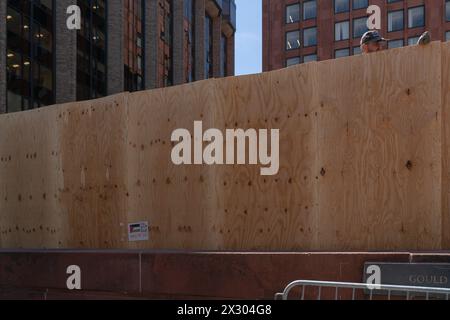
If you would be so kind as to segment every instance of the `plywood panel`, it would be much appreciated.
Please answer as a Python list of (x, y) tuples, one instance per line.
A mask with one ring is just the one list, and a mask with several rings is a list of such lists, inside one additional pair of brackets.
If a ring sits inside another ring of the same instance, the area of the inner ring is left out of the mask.
[(58, 174), (60, 164), (58, 158), (52, 155), (57, 148), (59, 140), (55, 119), (58, 107), (52, 107), (42, 111), (32, 111), (2, 116), (0, 130), (0, 155), (0, 191), (1, 195), (0, 208), (0, 241), (2, 246), (15, 248), (26, 247), (44, 247), (57, 246), (64, 227), (64, 217), (61, 213), (57, 197), (57, 190), (61, 183)]
[(221, 216), (216, 214), (215, 205), (218, 195), (213, 186), (214, 176), (213, 168), (199, 165), (177, 166), (172, 163), (171, 156), (172, 145), (171, 136), (175, 129), (187, 129), (193, 134), (194, 121), (203, 121), (204, 128), (211, 127), (215, 108), (214, 81), (204, 81), (173, 88), (135, 93), (129, 96), (128, 116), (127, 167), (127, 180), (128, 222), (146, 221), (150, 223), (150, 240), (146, 242), (128, 244), (133, 248), (141, 247), (148, 248), (173, 249), (218, 248), (222, 242), (222, 236), (217, 227)]
[(119, 246), (119, 220), (125, 213), (123, 197), (117, 194), (124, 186), (123, 179), (124, 137), (124, 125), (125, 95), (89, 102), (69, 104), (2, 116), (0, 130), (1, 134), (0, 147), (1, 152), (0, 173), (1, 178), (0, 182), (1, 198), (0, 205), (1, 245), (6, 248), (16, 247), (46, 248), (87, 247), (94, 248)]
[(320, 209), (318, 231), (322, 249), (345, 250), (359, 250), (363, 248), (379, 249), (439, 249), (441, 240), (440, 203), (441, 178), (440, 83), (441, 72), (439, 42), (425, 48), (405, 48), (387, 51), (374, 55), (358, 56), (319, 64), (318, 75), (320, 101), (323, 106), (318, 113), (318, 142), (320, 146), (317, 159), (319, 166), (323, 167), (326, 174), (319, 176), (318, 192)]
[(315, 92), (316, 80), (315, 74), (317, 65), (313, 63), (297, 68), (291, 68), (274, 72), (217, 81), (218, 103), (215, 118), (216, 127), (222, 130), (229, 128), (253, 129), (280, 129), (280, 172), (274, 176), (261, 176), (260, 171), (261, 165), (251, 166), (225, 166), (217, 169), (220, 177), (216, 182), (216, 187), (220, 192), (219, 210), (226, 217), (222, 228), (226, 236), (224, 240), (224, 249), (262, 250), (274, 247), (282, 249), (297, 249), (316, 248), (318, 240), (315, 233), (317, 218), (317, 198), (315, 177), (317, 170), (315, 159), (317, 127), (314, 120), (314, 109), (317, 104)]
[(58, 127), (61, 138), (60, 148), (61, 170), (60, 174), (63, 180), (63, 185), (60, 192), (61, 209), (66, 213), (68, 221), (68, 238), (65, 246), (69, 247), (92, 248), (119, 248), (124, 247), (123, 228), (126, 224), (126, 156), (127, 122), (126, 116), (127, 94), (122, 94), (94, 101), (70, 104), (58, 113)]

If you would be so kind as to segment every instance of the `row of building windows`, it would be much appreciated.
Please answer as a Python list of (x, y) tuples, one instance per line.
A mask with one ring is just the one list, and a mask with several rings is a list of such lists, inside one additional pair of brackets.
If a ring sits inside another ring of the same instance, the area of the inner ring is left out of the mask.
[[(294, 65), (313, 61), (317, 61), (317, 57), (316, 53), (311, 55), (305, 55), (302, 60), (301, 56), (294, 57), (286, 59), (286, 67)], [(388, 49), (403, 47), (404, 45), (404, 39), (397, 39), (388, 41)], [(339, 58), (343, 57), (350, 56), (350, 49), (348, 48), (341, 49), (335, 50), (334, 55), (335, 58)], [(412, 37), (408, 38), (407, 45), (416, 45), (419, 38), (418, 36), (416, 37)], [(361, 54), (361, 50), (360, 46), (356, 46), (352, 48), (352, 54), (355, 55)], [(446, 41), (450, 41), (450, 31), (447, 31), (445, 35)]]
[(158, 11), (158, 21), (160, 33), (160, 37), (158, 47), (159, 48), (158, 55), (158, 60), (159, 64), (158, 69), (158, 74), (162, 75), (159, 80), (158, 87), (165, 87), (173, 85), (173, 22), (174, 22), (172, 13), (173, 3), (174, 0), (164, 0), (159, 2)]
[[(301, 20), (306, 20), (313, 19), (317, 17), (317, 0), (306, 0), (301, 3), (297, 3), (286, 6), (286, 23), (295, 23)], [(369, 4), (369, 0), (334, 0), (334, 12), (337, 13), (347, 12), (350, 11), (350, 4), (351, 2), (352, 9), (355, 10), (367, 8)]]
[[(408, 23), (408, 28), (414, 28), (421, 27), (425, 26), (425, 6), (419, 6), (418, 7), (408, 8), (408, 17), (407, 19)], [(404, 29), (404, 9), (400, 10), (388, 12), (388, 32), (400, 31)]]
[(185, 0), (184, 3), (185, 32), (186, 46), (185, 51), (187, 64), (186, 69), (186, 82), (192, 82), (195, 77), (195, 34), (194, 19), (195, 5), (195, 1), (191, 0)]
[(81, 23), (81, 29), (77, 34), (77, 100), (84, 100), (106, 96), (106, 27), (106, 7), (107, 3), (103, 0), (78, 0), (77, 3), (80, 7), (83, 13)]
[(144, 89), (143, 76), (143, 39), (142, 34), (144, 29), (143, 22), (143, 0), (126, 0), (124, 8), (125, 9), (124, 20), (125, 20), (124, 27), (124, 34), (125, 44), (128, 49), (124, 52), (125, 57), (124, 60), (124, 90), (132, 92)]
[(357, 9), (367, 8), (369, 4), (368, 5), (368, 0), (352, 0), (354, 1), (346, 0), (335, 0), (334, 7), (335, 14), (336, 13), (348, 12), (350, 9), (350, 2), (353, 10), (359, 10)]
[[(348, 20), (346, 21), (336, 22), (335, 25), (335, 41), (348, 40), (350, 37), (349, 32), (350, 34), (350, 24)], [(353, 38), (360, 38), (367, 30), (368, 32), (367, 23), (367, 19), (368, 18), (365, 17), (361, 18), (353, 19), (352, 23), (353, 23), (352, 27), (353, 31)]]
[[(286, 50), (292, 50), (299, 49), (301, 46), (301, 33), (300, 29), (295, 31), (291, 31), (286, 33)], [(307, 28), (303, 29), (303, 46), (306, 47), (313, 46), (317, 45), (317, 27), (313, 27), (311, 28)]]
[(205, 76), (206, 79), (214, 77), (213, 76), (213, 25), (213, 21), (211, 17), (207, 14), (205, 16), (205, 43), (204, 47), (205, 51)]
[(287, 67), (298, 64), (303, 63), (311, 62), (313, 61), (317, 61), (317, 54), (309, 54), (311, 55), (306, 55), (302, 57), (298, 56), (299, 57), (288, 58), (286, 61), (286, 65)]
[[(425, 27), (425, 6), (418, 6), (408, 9), (408, 28)], [(398, 10), (396, 11), (388, 12), (388, 32), (400, 31), (404, 29), (404, 10)], [(344, 21), (335, 22), (334, 39), (336, 41), (341, 41), (350, 39), (350, 23), (349, 19)], [(286, 50), (293, 50), (301, 48), (301, 30), (294, 30), (286, 33)], [(352, 38), (360, 38), (367, 30), (367, 17), (352, 19)], [(317, 45), (317, 27), (312, 27), (303, 29), (303, 47), (313, 46)], [(450, 0), (446, 2), (447, 6), (447, 15), (450, 15)], [(450, 20), (450, 16), (446, 18)]]
[(286, 24), (299, 22), (301, 20), (301, 16), (303, 16), (303, 20), (313, 19), (317, 17), (317, 4), (316, 0), (309, 0), (303, 2), (302, 6), (303, 10), (301, 10), (301, 5), (300, 3), (288, 5), (286, 8)]
[(43, 1), (16, 1), (8, 0), (7, 5), (7, 51), (6, 55), (7, 97), (8, 111), (12, 112), (31, 109), (51, 104), (54, 102), (53, 61), (54, 55), (53, 26), (52, 16), (55, 3), (51, 0)]
[[(53, 0), (40, 1), (10, 0), (8, 4), (8, 37), (9, 51), (7, 55), (9, 63), (8, 68), (10, 90), (8, 94), (10, 98), (8, 104), (11, 111), (17, 111), (46, 105), (54, 103), (53, 90), (53, 26)], [(78, 32), (77, 51), (77, 99), (81, 100), (99, 97), (106, 95), (106, 4), (104, 0), (80, 0), (76, 3), (88, 14), (82, 16), (82, 29)], [(127, 47), (124, 64), (124, 90), (129, 91), (143, 90), (144, 86), (143, 81), (143, 55), (142, 22), (143, 0), (126, 0), (125, 40)], [(163, 23), (161, 36), (162, 42), (168, 46), (168, 50), (164, 50), (164, 84), (171, 84), (171, 38), (170, 34), (171, 24), (170, 9), (163, 7)], [(42, 83), (41, 89), (29, 90), (30, 74), (37, 74), (35, 84)], [(42, 60), (46, 60), (45, 64), (36, 63), (31, 54)], [(22, 42), (25, 37), (28, 43)], [(31, 40), (30, 35), (35, 35)], [(193, 81), (191, 76), (188, 81)]]
[[(6, 92), (7, 112), (13, 112), (37, 108), (55, 103), (55, 74), (54, 70), (55, 58), (54, 42), (55, 0), (8, 0), (6, 22), (7, 43), (6, 62), (7, 88)], [(106, 16), (108, 0), (75, 0), (82, 12), (81, 29), (77, 32), (76, 51), (77, 66), (76, 75), (76, 100), (84, 100), (106, 96), (107, 92), (107, 16)], [(124, 72), (124, 91), (135, 91), (144, 89), (145, 46), (144, 41), (144, 0), (124, 0), (124, 40), (125, 46), (123, 62)], [(159, 34), (157, 65), (158, 82), (157, 88), (173, 85), (173, 4), (175, 0), (159, 0), (157, 18)], [(229, 39), (225, 34), (213, 35), (213, 19), (206, 13), (205, 20), (205, 61), (203, 62), (206, 78), (213, 77), (213, 59), (218, 59), (217, 64), (220, 68), (220, 76), (226, 76), (228, 67)], [(186, 73), (186, 82), (193, 82), (195, 77), (195, 0), (184, 0), (184, 8), (186, 39), (185, 52), (187, 64)], [(220, 57), (213, 56), (213, 44), (215, 36), (220, 43)]]
[[(317, 17), (317, 0), (308, 0), (301, 3), (291, 4), (286, 7), (286, 22), (287, 24), (299, 22), (301, 19), (306, 20), (313, 19)], [(334, 7), (335, 14), (336, 13), (346, 12), (350, 10), (350, 0), (335, 0)], [(368, 6), (368, 0), (352, 0), (352, 9), (355, 10), (369, 7)]]
[[(317, 18), (317, 0), (308, 0), (301, 3), (291, 4), (286, 7), (286, 23), (289, 24), (301, 21), (301, 19), (306, 20)], [(357, 10), (367, 8), (369, 4), (367, 0), (334, 0), (334, 10), (335, 14), (346, 12), (350, 11), (350, 5), (352, 10)], [(409, 26), (411, 28), (423, 25), (424, 21), (423, 7), (408, 8)], [(401, 25), (403, 29), (403, 10), (400, 10), (390, 13), (389, 24), (393, 30)], [(445, 17), (446, 21), (450, 21), (450, 0), (446, 0), (445, 6)], [(388, 0), (387, 3), (392, 3), (401, 1), (403, 0)]]

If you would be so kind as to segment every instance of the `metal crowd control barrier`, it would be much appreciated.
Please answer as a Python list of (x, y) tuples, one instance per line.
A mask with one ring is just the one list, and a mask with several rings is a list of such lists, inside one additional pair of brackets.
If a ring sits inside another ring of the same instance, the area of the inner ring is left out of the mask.
[(317, 287), (318, 289), (317, 300), (322, 300), (322, 288), (334, 288), (335, 290), (334, 296), (335, 300), (339, 300), (339, 289), (352, 289), (352, 300), (356, 300), (356, 296), (357, 290), (363, 290), (367, 292), (370, 300), (373, 300), (373, 295), (377, 293), (386, 296), (389, 301), (392, 297), (392, 293), (401, 293), (406, 295), (406, 300), (410, 300), (415, 294), (419, 294), (427, 300), (431, 298), (445, 300), (449, 300), (450, 293), (450, 289), (446, 288), (419, 287), (415, 286), (383, 285), (374, 285), (359, 283), (331, 282), (318, 281), (305, 281), (299, 280), (291, 283), (287, 286), (283, 293), (278, 293), (274, 296), (276, 300), (287, 300), (292, 289), (300, 287), (302, 289), (300, 300), (305, 300), (305, 292), (307, 287)]

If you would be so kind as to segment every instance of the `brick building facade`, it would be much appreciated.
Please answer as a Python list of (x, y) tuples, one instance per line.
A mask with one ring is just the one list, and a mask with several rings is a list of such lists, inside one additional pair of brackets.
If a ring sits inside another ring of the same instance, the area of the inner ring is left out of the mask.
[(382, 21), (381, 32), (385, 38), (390, 39), (388, 46), (392, 48), (415, 43), (420, 35), (427, 29), (431, 32), (433, 40), (440, 40), (445, 41), (450, 39), (450, 0), (302, 0), (263, 0), (263, 67), (264, 71), (279, 69), (291, 65), (310, 61), (331, 59), (360, 53), (359, 43), (361, 35), (366, 31), (367, 7), (373, 4), (378, 5), (381, 9)]
[[(36, 108), (51, 104), (96, 98), (124, 91), (132, 91), (170, 86), (208, 78), (234, 75), (234, 36), (236, 28), (236, 6), (233, 0), (15, 0), (0, 1), (0, 71), (0, 113), (12, 112)], [(81, 31), (71, 31), (66, 27), (67, 9), (73, 3), (81, 8)]]

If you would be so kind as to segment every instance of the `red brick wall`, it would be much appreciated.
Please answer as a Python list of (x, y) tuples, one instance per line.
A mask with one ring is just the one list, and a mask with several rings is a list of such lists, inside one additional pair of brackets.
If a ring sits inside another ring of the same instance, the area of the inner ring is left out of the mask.
[[(352, 39), (352, 19), (367, 16), (365, 8), (344, 13), (334, 14), (333, 1), (317, 0), (317, 18), (292, 24), (285, 24), (285, 5), (302, 2), (297, 0), (263, 0), (263, 70), (268, 71), (283, 68), (288, 58), (317, 53), (319, 61), (333, 58), (336, 49), (349, 48), (352, 55), (352, 48), (359, 45), (359, 39)], [(381, 7), (382, 13), (382, 35), (390, 39), (404, 39), (405, 46), (409, 37), (420, 35), (426, 30), (431, 31), (433, 40), (445, 40), (445, 31), (450, 30), (450, 22), (445, 22), (444, 16), (445, 12), (445, 0), (414, 0), (404, 1), (388, 4), (386, 0), (369, 0), (369, 4), (375, 4)], [(317, 25), (317, 46), (287, 51), (285, 49), (285, 32), (302, 29)], [(407, 8), (425, 4), (425, 28), (407, 29)], [(405, 20), (404, 30), (387, 34), (387, 12), (404, 8)], [(334, 42), (334, 23), (340, 21), (350, 20), (350, 40)]]

